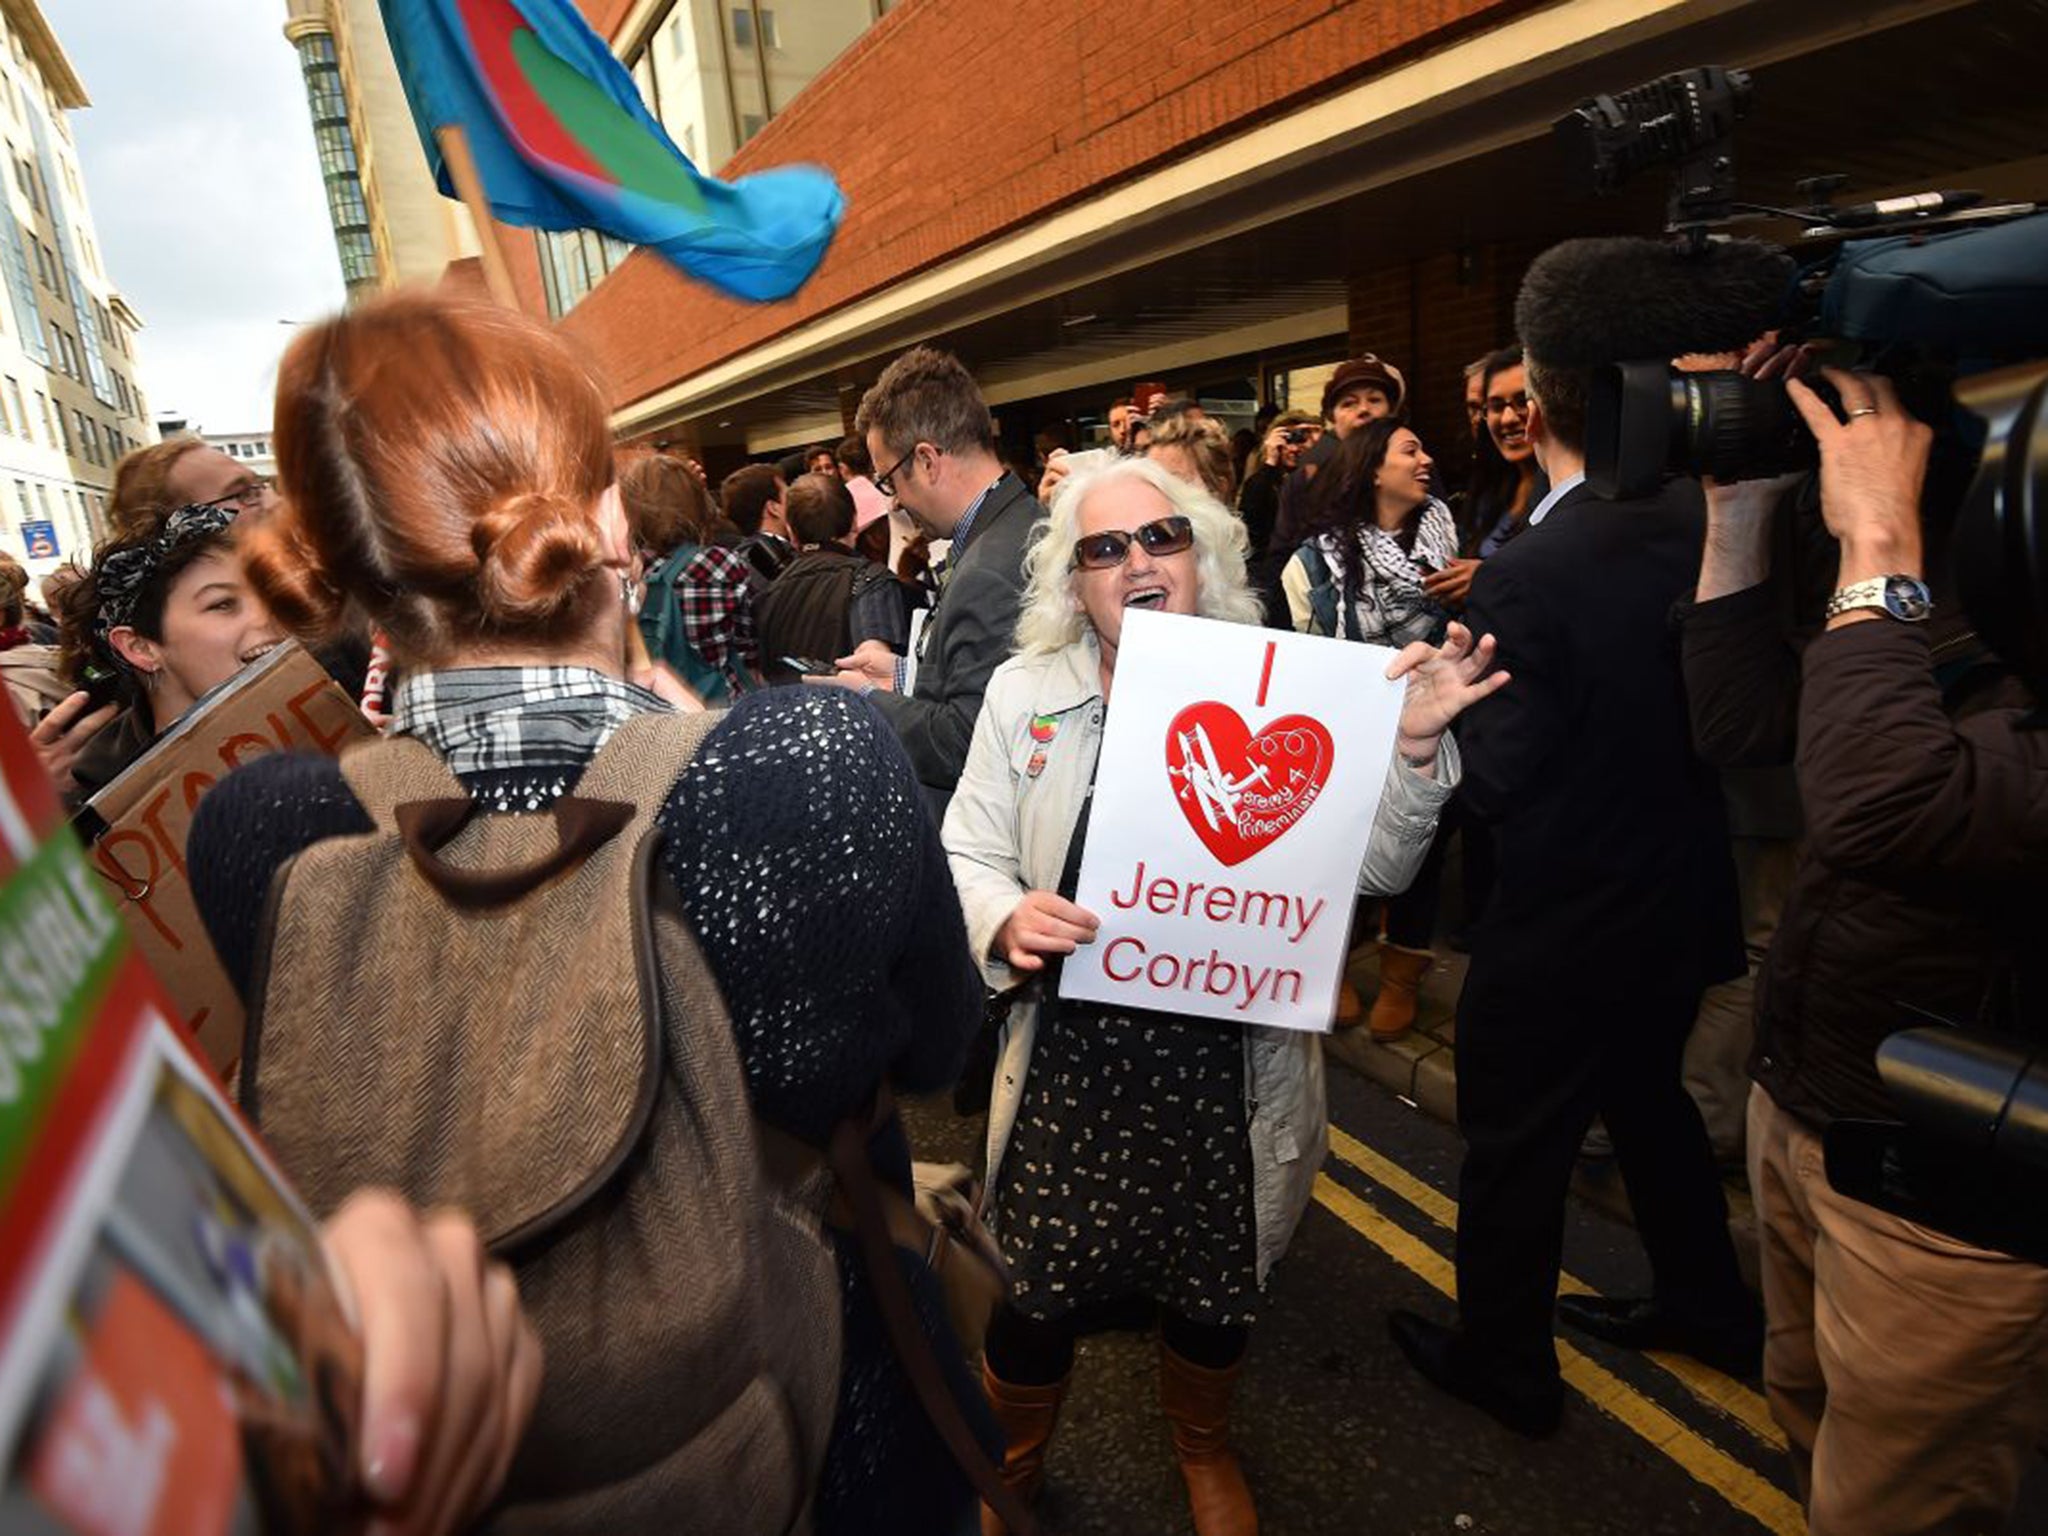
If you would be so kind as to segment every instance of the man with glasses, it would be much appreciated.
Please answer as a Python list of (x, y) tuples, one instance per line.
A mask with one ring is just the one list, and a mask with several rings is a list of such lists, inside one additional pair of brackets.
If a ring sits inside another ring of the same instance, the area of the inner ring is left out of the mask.
[(880, 471), (874, 483), (934, 538), (952, 541), (934, 571), (937, 601), (915, 643), (914, 676), (905, 692), (906, 661), (877, 640), (866, 641), (841, 661), (835, 681), (869, 695), (899, 734), (935, 810), (941, 818), (961, 773), (989, 677), (1013, 649), (1027, 538), (1045, 508), (997, 459), (988, 406), (960, 361), (930, 347), (917, 347), (894, 361), (862, 400), (855, 423)]
[(168, 506), (189, 505), (215, 506), (234, 513), (254, 518), (266, 515), (277, 506), (277, 496), (269, 480), (253, 473), (247, 465), (212, 447), (199, 447), (178, 455), (165, 478), (163, 501)]

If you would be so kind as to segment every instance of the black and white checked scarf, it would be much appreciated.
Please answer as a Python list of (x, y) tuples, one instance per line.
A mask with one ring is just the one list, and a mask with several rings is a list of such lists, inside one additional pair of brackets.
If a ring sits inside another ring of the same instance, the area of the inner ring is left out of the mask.
[(639, 713), (668, 710), (671, 706), (652, 692), (589, 668), (578, 666), (503, 666), (406, 673), (394, 698), (392, 734), (414, 736), (433, 749), (457, 776), (492, 770), (581, 764), (620, 726)]

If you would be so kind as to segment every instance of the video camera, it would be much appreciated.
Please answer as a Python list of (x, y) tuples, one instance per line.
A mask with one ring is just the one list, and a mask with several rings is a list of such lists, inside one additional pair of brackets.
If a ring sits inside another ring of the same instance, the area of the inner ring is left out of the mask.
[(1895, 1033), (1878, 1049), (1878, 1072), (1902, 1117), (1900, 1121), (1837, 1120), (1824, 1132), (1823, 1147), (1829, 1183), (1842, 1194), (1982, 1247), (2048, 1265), (2048, 1066), (2040, 1047), (1932, 1025)]
[[(1745, 71), (1703, 66), (1579, 104), (1553, 128), (1600, 193), (1653, 166), (1674, 168), (1664, 248), (1647, 241), (1584, 242), (1615, 248), (1588, 259), (1585, 285), (1612, 320), (1578, 319), (1607, 353), (1590, 372), (1586, 450), (1588, 486), (1609, 500), (1648, 495), (1670, 474), (1731, 480), (1768, 477), (1815, 466), (1818, 447), (1780, 382), (1759, 382), (1732, 370), (1685, 372), (1672, 365), (1682, 353), (1728, 351), (1775, 329), (1783, 340), (1822, 345), (1832, 362), (1890, 376), (1908, 405), (1978, 466), (1953, 532), (1959, 594), (1984, 641), (2048, 701), (2048, 213), (2033, 203), (1986, 206), (1974, 191), (1938, 191), (1842, 207), (1830, 203), (1844, 178), (1823, 176), (1798, 184), (1811, 205), (1785, 210), (1736, 197), (1734, 131), (1756, 89)], [(1729, 226), (1754, 217), (1794, 219), (1807, 227), (1790, 249), (1728, 236)]]

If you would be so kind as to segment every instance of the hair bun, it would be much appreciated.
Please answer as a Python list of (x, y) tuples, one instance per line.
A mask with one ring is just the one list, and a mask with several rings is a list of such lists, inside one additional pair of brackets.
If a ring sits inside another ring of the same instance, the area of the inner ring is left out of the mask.
[(300, 639), (315, 640), (330, 636), (338, 630), (347, 601), (309, 539), (303, 522), (289, 502), (251, 529), (237, 529), (236, 546), (251, 585), (280, 624)]
[(478, 558), (477, 593), (481, 614), (492, 627), (514, 631), (545, 624), (574, 602), (603, 562), (603, 548), (590, 511), (567, 496), (528, 491), (503, 500), (477, 519), (472, 528), (472, 545)]

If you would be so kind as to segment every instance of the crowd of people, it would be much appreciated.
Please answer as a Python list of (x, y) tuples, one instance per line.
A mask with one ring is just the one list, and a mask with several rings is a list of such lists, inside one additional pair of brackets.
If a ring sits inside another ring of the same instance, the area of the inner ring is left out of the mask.
[[(233, 772), (201, 802), (184, 857), (208, 935), (252, 1019), (235, 1091), (327, 1228), (370, 1347), (359, 1483), (396, 1528), (653, 1529), (939, 1532), (1027, 1532), (1081, 1335), (1133, 1301), (1157, 1316), (1160, 1400), (1198, 1536), (1255, 1533), (1256, 1497), (1231, 1449), (1231, 1404), (1257, 1315), (1326, 1152), (1321, 1036), (1060, 999), (1059, 969), (1099, 928), (1075, 896), (1125, 613), (1137, 607), (1387, 647), (1404, 703), (1361, 874), (1354, 938), (1379, 949), (1371, 1012), (1346, 983), (1335, 1023), (1401, 1038), (1448, 929), (1472, 958), (1458, 1012), (1457, 1316), (1390, 1315), (1397, 1346), (1423, 1376), (1525, 1435), (1548, 1434), (1564, 1409), (1553, 1325), (1763, 1378), (1816, 1533), (1995, 1530), (2048, 1423), (2048, 1270), (1858, 1205), (1830, 1187), (1816, 1139), (1838, 1117), (1890, 1113), (1873, 1058), (1886, 1034), (1923, 1016), (2024, 1033), (2041, 981), (2024, 937), (2041, 900), (2043, 752), (2026, 689), (1965, 634), (1948, 643), (1859, 595), (1873, 579), (1927, 579), (1919, 507), (1930, 438), (1882, 379), (1830, 372), (1840, 409), (1788, 384), (1820, 445), (1819, 475), (1602, 499), (1585, 483), (1588, 377), (1563, 260), (1531, 269), (1510, 343), (1463, 368), (1468, 440), (1425, 444), (1402, 369), (1370, 353), (1336, 367), (1315, 411), (1270, 409), (1235, 438), (1196, 401), (1149, 385), (1107, 407), (1108, 444), (1013, 464), (964, 364), (928, 345), (896, 357), (863, 396), (847, 439), (710, 478), (686, 453), (617, 448), (600, 383), (560, 335), (514, 312), (429, 293), (376, 298), (295, 337), (278, 375), (276, 488), (190, 438), (129, 455), (92, 562), (42, 584), (0, 562), (0, 675), (67, 799), (82, 806), (223, 681), (296, 636), (381, 727), (341, 758), (271, 755)], [(1618, 1165), (1654, 1281), (1642, 1298), (1557, 1297), (1569, 1181), (1590, 1146)], [(939, 1226), (892, 1096), (953, 1089), (988, 1107), (981, 1206)], [(1746, 1166), (1762, 1232), (1762, 1301), (1743, 1284), (1721, 1180)], [(1739, 366), (1767, 377), (1800, 373), (1804, 356), (1761, 343)], [(1450, 923), (1442, 876), (1455, 850), (1466, 911)]]

